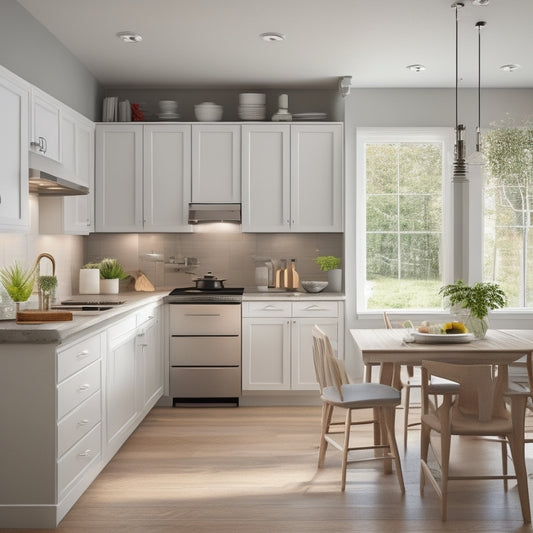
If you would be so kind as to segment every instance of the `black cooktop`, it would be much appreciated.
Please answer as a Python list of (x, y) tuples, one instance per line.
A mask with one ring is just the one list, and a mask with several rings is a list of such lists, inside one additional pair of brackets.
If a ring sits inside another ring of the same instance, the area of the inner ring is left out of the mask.
[(244, 292), (244, 288), (240, 287), (226, 287), (218, 289), (201, 289), (194, 287), (184, 287), (182, 288), (176, 288), (172, 290), (169, 294), (169, 296), (186, 295), (205, 295), (210, 294), (217, 295), (242, 295)]

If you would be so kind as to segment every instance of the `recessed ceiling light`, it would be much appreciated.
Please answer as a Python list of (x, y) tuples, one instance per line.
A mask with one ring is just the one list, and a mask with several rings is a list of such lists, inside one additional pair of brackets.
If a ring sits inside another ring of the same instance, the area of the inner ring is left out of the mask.
[(130, 31), (124, 31), (116, 34), (121, 40), (127, 43), (135, 43), (139, 42), (143, 40), (142, 36), (134, 32)]
[(521, 68), (521, 65), (515, 64), (507, 64), (499, 67), (499, 69), (505, 72), (512, 72)]
[(427, 68), (423, 65), (421, 64), (414, 64), (406, 66), (406, 69), (413, 72), (419, 72), (427, 70), (425, 69)]
[(260, 38), (265, 41), (270, 42), (277, 42), (285, 40), (285, 35), (280, 33), (274, 32), (268, 32), (260, 34)]
[(489, 4), (490, 2), (490, 0), (473, 0), (472, 3), (473, 5), (480, 6), (484, 6)]

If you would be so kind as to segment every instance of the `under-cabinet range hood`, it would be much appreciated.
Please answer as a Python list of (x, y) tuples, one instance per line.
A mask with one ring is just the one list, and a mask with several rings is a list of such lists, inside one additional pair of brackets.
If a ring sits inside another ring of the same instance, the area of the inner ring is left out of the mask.
[(229, 203), (189, 203), (189, 212), (188, 223), (191, 224), (221, 222), (241, 223), (241, 204)]
[(89, 188), (69, 181), (41, 170), (33, 169), (29, 169), (29, 192), (44, 196), (64, 196), (85, 195), (89, 194)]

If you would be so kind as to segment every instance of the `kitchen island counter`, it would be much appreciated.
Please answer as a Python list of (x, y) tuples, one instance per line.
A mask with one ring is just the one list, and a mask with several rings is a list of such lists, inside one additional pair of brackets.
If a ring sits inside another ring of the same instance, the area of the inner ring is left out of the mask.
[[(110, 309), (96, 314), (75, 314), (72, 321), (59, 321), (37, 324), (18, 324), (13, 320), (0, 320), (0, 344), (11, 343), (35, 343), (39, 344), (50, 343), (58, 344), (72, 339), (77, 335), (89, 333), (92, 329), (104, 327), (111, 321), (115, 320), (124, 314), (129, 313), (142, 306), (162, 300), (168, 293), (168, 291), (157, 291), (155, 292), (126, 292), (118, 295), (125, 303), (114, 306)], [(111, 300), (116, 299), (117, 295), (80, 295), (79, 298), (87, 300), (96, 299), (104, 302), (107, 297)], [(70, 298), (77, 298), (76, 295)]]

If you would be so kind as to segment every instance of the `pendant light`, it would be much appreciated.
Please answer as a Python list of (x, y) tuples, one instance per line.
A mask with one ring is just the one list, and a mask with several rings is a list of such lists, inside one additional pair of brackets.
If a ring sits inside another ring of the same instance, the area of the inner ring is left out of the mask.
[(458, 82), (459, 78), (458, 63), (459, 48), (458, 43), (458, 12), (460, 8), (464, 7), (464, 2), (454, 2), (451, 6), (455, 8), (455, 45), (456, 49), (455, 62), (455, 102), (456, 106), (455, 127), (456, 134), (452, 182), (462, 182), (467, 181), (467, 167), (465, 159), (465, 151), (464, 140), (465, 126), (458, 123)]
[(478, 30), (478, 85), (477, 89), (478, 95), (478, 117), (476, 131), (476, 150), (468, 157), (467, 161), (469, 165), (482, 165), (486, 162), (485, 157), (481, 150), (481, 132), (480, 128), (481, 118), (481, 29), (486, 25), (486, 21), (478, 21), (475, 25)]

